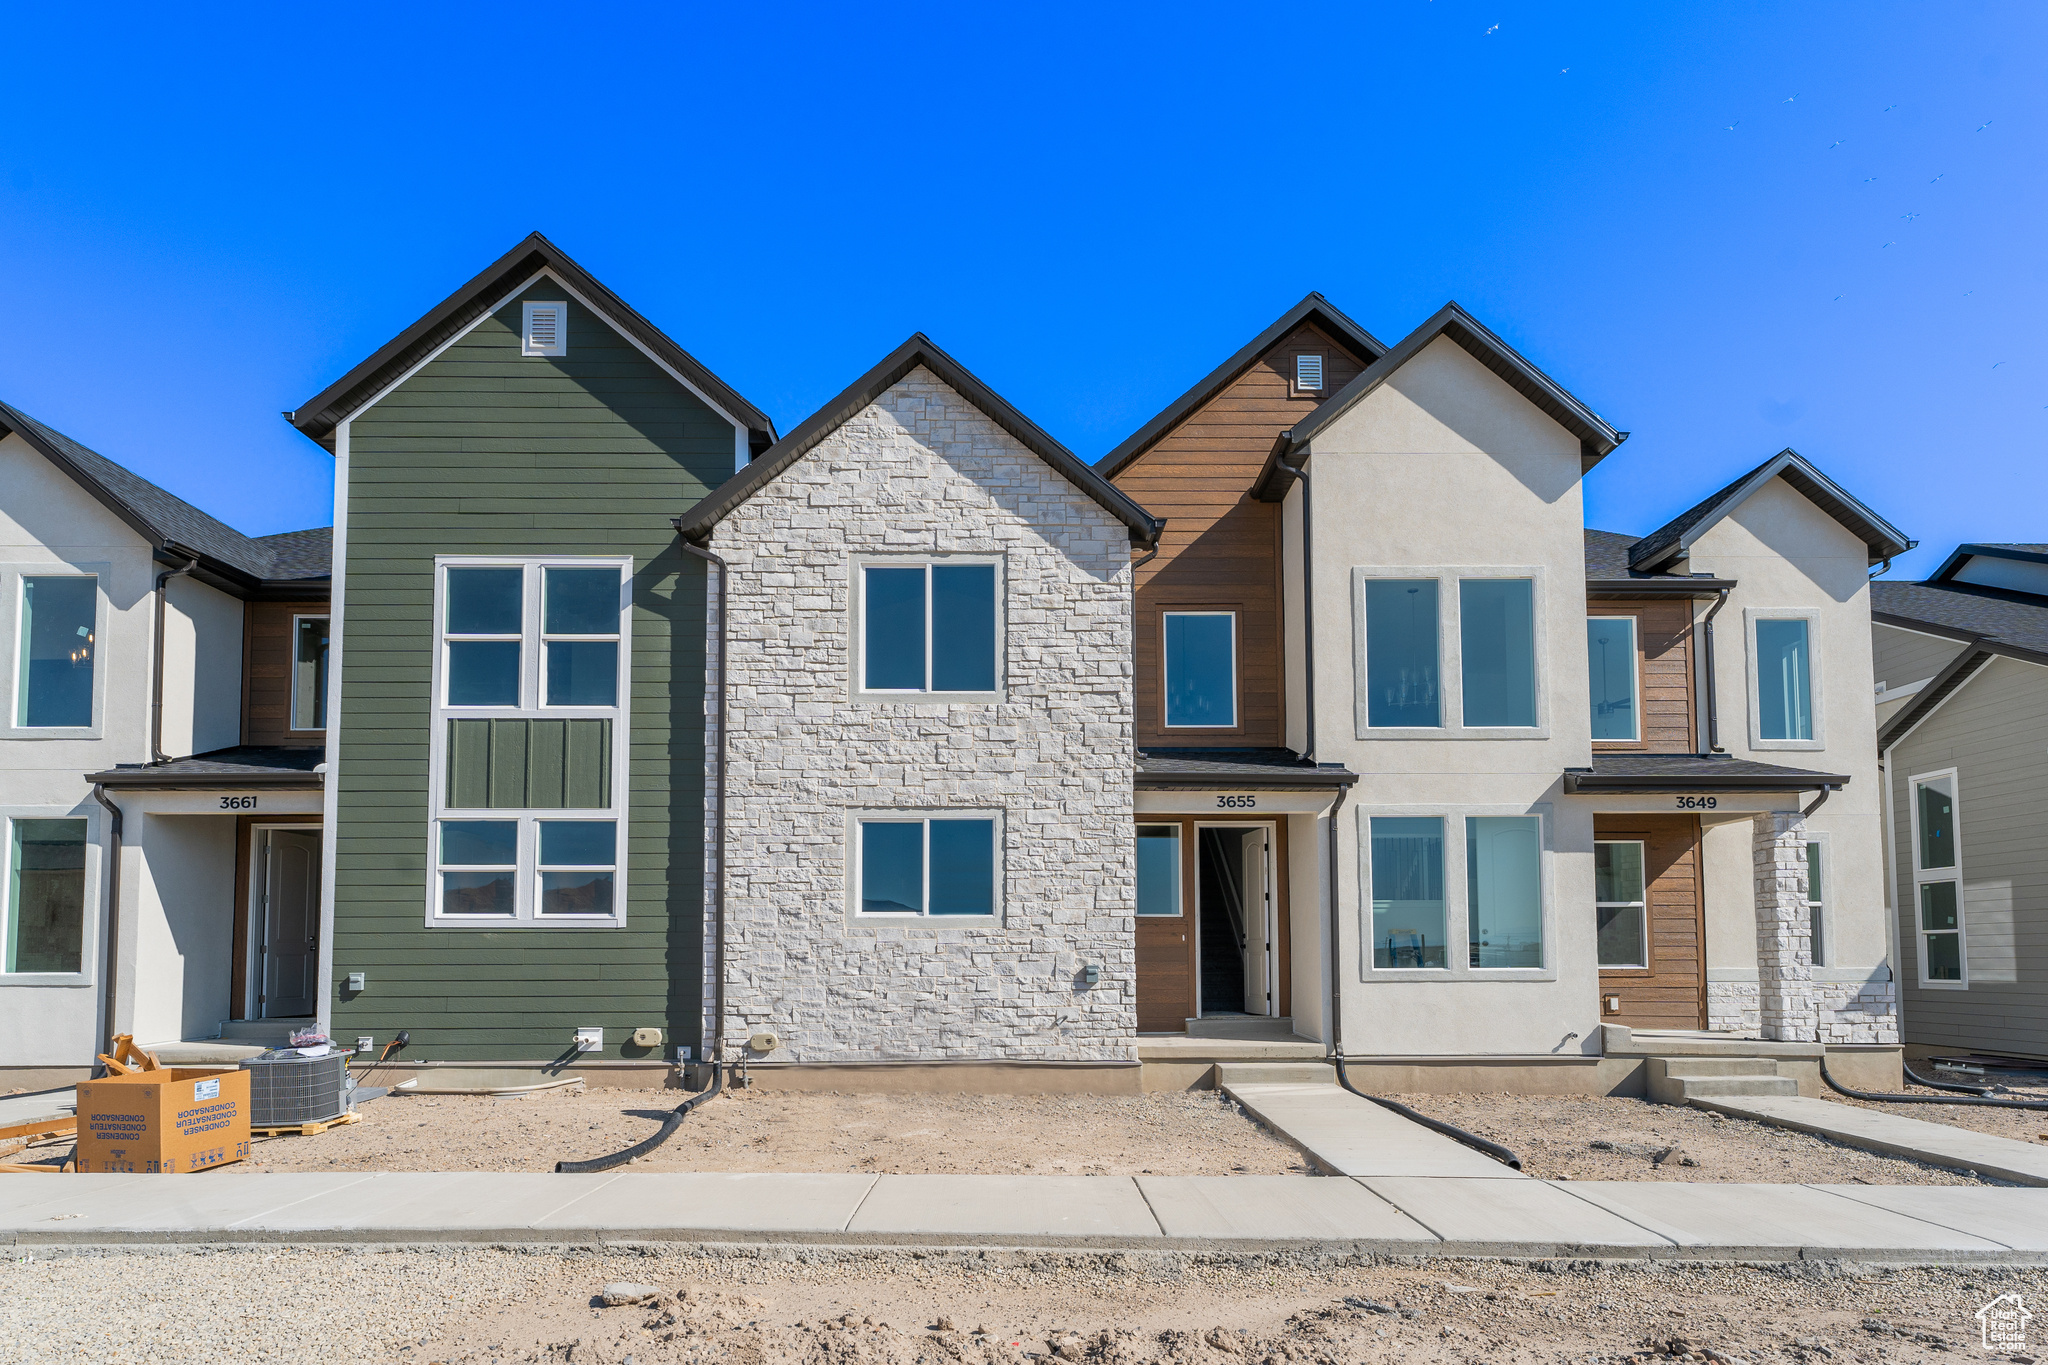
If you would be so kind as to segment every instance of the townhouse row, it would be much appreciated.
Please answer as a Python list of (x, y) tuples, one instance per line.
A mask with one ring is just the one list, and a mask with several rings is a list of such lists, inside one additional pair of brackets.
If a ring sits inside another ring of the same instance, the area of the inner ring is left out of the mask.
[(1311, 294), (1096, 464), (1075, 456), (928, 338), (916, 335), (788, 434), (544, 238), (534, 235), (289, 417), (335, 457), (335, 529), (250, 540), (24, 415), (0, 407), (0, 517), (19, 665), (0, 680), (7, 877), (0, 1067), (53, 1080), (80, 1071), (113, 1032), (154, 1041), (268, 1037), (304, 1024), (380, 1044), (405, 1029), (413, 1059), (649, 1068), (712, 1054), (772, 1069), (984, 1064), (1034, 1070), (1042, 1085), (1133, 1086), (1140, 1039), (1218, 1017), (1258, 1020), (1354, 1056), (1541, 1064), (1600, 1056), (1604, 1023), (1896, 1050), (1900, 1024), (1878, 782), (1870, 574), (1913, 542), (1806, 460), (1786, 450), (1646, 537), (1586, 528), (1583, 488), (1626, 437), (1454, 303), (1390, 346)]

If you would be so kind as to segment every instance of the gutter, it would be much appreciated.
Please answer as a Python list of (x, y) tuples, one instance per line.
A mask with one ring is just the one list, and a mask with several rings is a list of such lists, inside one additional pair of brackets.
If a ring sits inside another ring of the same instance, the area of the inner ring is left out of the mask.
[(1757, 793), (1762, 794), (1837, 789), (1850, 783), (1850, 776), (1838, 774), (1806, 773), (1784, 777), (1752, 775), (1709, 775), (1697, 777), (1604, 776), (1583, 769), (1566, 769), (1562, 778), (1565, 793), (1638, 794), (1708, 793), (1729, 794)]
[[(684, 537), (678, 541), (683, 550), (717, 568), (718, 582), (714, 632), (718, 670), (716, 713), (718, 729), (717, 763), (713, 801), (717, 831), (717, 875), (713, 885), (714, 945), (716, 968), (713, 978), (713, 1034), (708, 1051), (715, 1081), (719, 1076), (725, 1048), (726, 946), (726, 902), (728, 870), (727, 778), (729, 749), (730, 663), (728, 656), (728, 601), (729, 565), (720, 555)], [(682, 517), (674, 520), (680, 537)]]
[[(168, 570), (158, 575), (155, 582), (154, 634), (151, 724), (151, 763), (158, 766), (173, 761), (162, 747), (164, 665), (167, 595), (167, 583), (172, 578), (189, 575), (199, 566), (199, 559), (195, 554), (183, 568)], [(167, 541), (163, 547), (167, 552), (171, 547)]]
[(94, 784), (117, 789), (178, 790), (240, 789), (296, 789), (318, 791), (324, 788), (324, 774), (317, 772), (196, 773), (192, 774), (164, 773), (161, 767), (176, 760), (161, 760), (150, 765), (124, 769), (114, 769), (87, 776)]
[(106, 797), (101, 783), (95, 783), (90, 795), (109, 812), (108, 913), (102, 986), (102, 1003), (99, 1038), (110, 1046), (115, 1027), (116, 989), (118, 977), (119, 893), (123, 830), (123, 813), (120, 807)]

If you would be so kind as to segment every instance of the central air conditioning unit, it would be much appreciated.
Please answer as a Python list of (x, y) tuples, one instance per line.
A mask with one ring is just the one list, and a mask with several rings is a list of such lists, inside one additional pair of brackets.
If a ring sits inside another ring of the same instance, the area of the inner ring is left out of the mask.
[(329, 1121), (351, 1109), (353, 1086), (348, 1064), (352, 1051), (334, 1048), (319, 1056), (304, 1056), (296, 1049), (275, 1049), (244, 1060), (240, 1067), (251, 1074), (250, 1126), (257, 1129), (292, 1126)]

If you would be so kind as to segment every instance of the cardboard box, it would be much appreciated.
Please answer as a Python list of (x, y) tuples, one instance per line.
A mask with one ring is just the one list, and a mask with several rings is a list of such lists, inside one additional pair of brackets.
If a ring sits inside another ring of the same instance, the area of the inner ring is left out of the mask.
[(250, 1150), (250, 1079), (247, 1071), (203, 1068), (167, 1068), (78, 1083), (76, 1169), (80, 1172), (186, 1173), (246, 1159)]

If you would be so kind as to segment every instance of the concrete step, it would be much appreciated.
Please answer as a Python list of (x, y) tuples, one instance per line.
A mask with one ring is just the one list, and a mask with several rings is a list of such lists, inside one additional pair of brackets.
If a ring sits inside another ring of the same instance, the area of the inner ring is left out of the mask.
[(1291, 1017), (1256, 1016), (1244, 1014), (1222, 1014), (1186, 1019), (1187, 1036), (1247, 1039), (1270, 1037), (1285, 1040), (1293, 1035)]
[(1719, 1058), (1697, 1057), (1674, 1057), (1670, 1058), (1653, 1058), (1650, 1065), (1653, 1074), (1660, 1072), (1675, 1077), (1695, 1078), (1749, 1076), (1776, 1076), (1780, 1074), (1777, 1062), (1769, 1058), (1741, 1057)]
[(1697, 1100), (1799, 1096), (1798, 1083), (1794, 1078), (1780, 1076), (1668, 1077), (1651, 1079), (1648, 1084), (1649, 1098), (1658, 1102), (1672, 1104), (1687, 1104)]
[(1216, 1086), (1271, 1084), (1335, 1084), (1335, 1070), (1324, 1061), (1300, 1061), (1296, 1062), (1220, 1062), (1215, 1065), (1215, 1082)]

